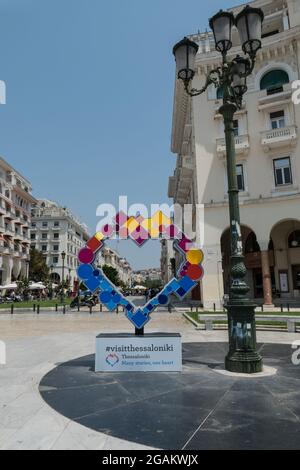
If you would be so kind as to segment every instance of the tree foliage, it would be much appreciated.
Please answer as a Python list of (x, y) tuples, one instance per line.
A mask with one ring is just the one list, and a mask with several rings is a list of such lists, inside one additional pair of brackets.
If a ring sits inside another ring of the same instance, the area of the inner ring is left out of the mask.
[(40, 281), (43, 282), (47, 281), (49, 277), (49, 269), (43, 256), (43, 254), (35, 249), (31, 249), (30, 252), (29, 276), (29, 279), (33, 281), (38, 282)]
[(110, 281), (116, 286), (120, 286), (121, 284), (121, 282), (118, 275), (118, 271), (114, 268), (110, 266), (106, 265), (105, 264), (102, 268), (103, 272)]

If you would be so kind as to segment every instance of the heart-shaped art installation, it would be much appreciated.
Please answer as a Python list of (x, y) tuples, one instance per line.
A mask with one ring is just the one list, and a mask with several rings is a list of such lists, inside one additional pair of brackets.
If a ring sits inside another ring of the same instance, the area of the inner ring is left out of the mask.
[[(103, 304), (112, 312), (119, 306), (123, 307), (127, 317), (137, 329), (142, 329), (150, 319), (150, 315), (158, 306), (167, 306), (173, 293), (182, 301), (202, 278), (204, 273), (202, 265), (203, 259), (203, 252), (195, 247), (194, 243), (186, 237), (184, 233), (173, 224), (172, 220), (159, 211), (149, 219), (145, 219), (141, 216), (137, 217), (129, 216), (122, 212), (118, 213), (111, 225), (106, 225), (87, 242), (86, 247), (80, 250), (78, 257), (80, 265), (77, 271), (79, 277), (86, 287), (92, 292), (99, 291), (99, 301)], [(173, 240), (174, 249), (183, 256), (183, 262), (177, 274), (161, 291), (156, 297), (149, 300), (144, 307), (137, 307), (125, 298), (98, 267), (94, 265), (98, 251), (104, 248), (105, 241), (117, 235), (120, 239), (131, 239), (140, 247), (150, 239), (162, 239)]]

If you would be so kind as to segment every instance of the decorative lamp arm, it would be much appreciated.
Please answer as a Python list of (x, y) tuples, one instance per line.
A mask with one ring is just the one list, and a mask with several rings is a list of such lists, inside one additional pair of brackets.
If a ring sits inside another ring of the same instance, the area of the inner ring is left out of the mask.
[(222, 79), (222, 70), (223, 69), (219, 68), (211, 71), (207, 76), (205, 85), (199, 90), (190, 87), (191, 80), (184, 80), (184, 86), (185, 90), (189, 96), (193, 97), (198, 96), (204, 93), (211, 84), (214, 84), (216, 88), (217, 87), (221, 85), (220, 84)]

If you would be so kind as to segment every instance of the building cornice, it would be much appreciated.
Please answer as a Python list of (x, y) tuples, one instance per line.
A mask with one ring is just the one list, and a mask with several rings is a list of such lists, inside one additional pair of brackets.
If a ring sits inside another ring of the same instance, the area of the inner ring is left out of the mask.
[[(240, 205), (242, 206), (262, 204), (266, 203), (270, 203), (275, 204), (273, 203), (277, 200), (281, 202), (283, 201), (300, 200), (300, 192), (297, 193), (292, 195), (276, 195), (276, 198), (274, 195), (269, 197), (264, 197), (252, 199), (241, 199), (240, 201)], [(222, 200), (224, 201), (209, 203), (204, 203), (205, 210), (206, 209), (217, 209), (221, 207), (228, 207), (228, 200)]]
[(13, 185), (12, 190), (19, 194), (22, 198), (28, 201), (32, 204), (36, 204), (38, 201), (28, 192), (24, 190), (20, 187), (17, 185)]
[[(293, 42), (299, 40), (300, 40), (300, 26), (298, 26), (263, 39), (263, 48), (258, 52), (257, 59), (257, 64), (263, 61), (265, 56), (267, 57), (268, 53), (274, 51), (278, 51), (277, 55), (285, 54), (283, 47), (289, 46), (292, 53)], [(200, 76), (221, 65), (221, 59), (220, 54), (216, 51), (213, 51), (196, 55), (196, 75), (200, 75)], [(237, 46), (231, 49), (228, 55), (229, 60), (234, 58), (238, 54), (242, 54), (241, 47)]]
[(173, 113), (172, 137), (171, 146), (171, 151), (176, 154), (180, 154), (184, 135), (184, 130), (187, 118), (187, 114), (189, 102), (189, 98), (187, 94), (184, 89), (183, 82), (177, 79), (176, 78), (175, 85)]
[(4, 168), (5, 170), (6, 171), (11, 172), (13, 173), (23, 181), (30, 189), (31, 191), (32, 186), (30, 181), (26, 178), (13, 167), (2, 157), (0, 157), (0, 166)]

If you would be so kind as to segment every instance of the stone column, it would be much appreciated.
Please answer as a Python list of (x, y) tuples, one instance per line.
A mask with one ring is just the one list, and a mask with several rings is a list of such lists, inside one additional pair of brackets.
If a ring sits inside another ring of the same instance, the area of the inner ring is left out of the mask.
[(201, 282), (201, 286), (202, 290), (201, 294), (202, 296), (202, 301), (205, 309), (214, 309), (214, 303), (217, 310), (223, 309), (223, 300), (224, 292), (223, 283), (222, 260), (220, 245), (214, 246), (207, 246), (203, 248), (204, 254), (204, 261), (203, 265), (204, 269), (204, 276)]
[(265, 306), (273, 306), (272, 289), (271, 274), (270, 270), (269, 259), (269, 253), (267, 250), (261, 252), (262, 271), (263, 279), (264, 302)]

